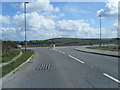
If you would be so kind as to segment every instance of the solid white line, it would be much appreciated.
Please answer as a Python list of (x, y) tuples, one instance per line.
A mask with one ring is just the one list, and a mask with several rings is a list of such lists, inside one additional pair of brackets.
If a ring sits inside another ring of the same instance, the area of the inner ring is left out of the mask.
[(81, 63), (86, 63), (70, 55), (67, 55), (70, 57), (80, 62)]
[(120, 81), (113, 77), (105, 73), (102, 74), (109, 78), (113, 80), (118, 83), (120, 83)]

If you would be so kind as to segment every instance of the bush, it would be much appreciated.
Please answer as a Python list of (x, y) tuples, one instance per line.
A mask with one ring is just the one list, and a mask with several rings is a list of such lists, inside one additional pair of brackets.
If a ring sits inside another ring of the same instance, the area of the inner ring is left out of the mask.
[(16, 42), (10, 41), (2, 41), (2, 54), (5, 54), (10, 52), (13, 51), (16, 44)]
[(2, 55), (2, 63), (7, 62), (11, 60), (16, 56), (19, 55), (20, 51), (18, 50), (14, 50), (10, 52)]

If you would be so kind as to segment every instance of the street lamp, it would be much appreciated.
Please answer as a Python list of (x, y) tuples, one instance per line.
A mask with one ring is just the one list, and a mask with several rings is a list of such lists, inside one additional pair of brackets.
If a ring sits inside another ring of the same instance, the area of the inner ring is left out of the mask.
[(101, 15), (99, 15), (100, 19), (100, 39), (99, 44), (100, 42), (99, 46), (101, 47)]
[(26, 4), (29, 2), (24, 2), (24, 12), (25, 24), (25, 53), (27, 48), (27, 47), (26, 34)]

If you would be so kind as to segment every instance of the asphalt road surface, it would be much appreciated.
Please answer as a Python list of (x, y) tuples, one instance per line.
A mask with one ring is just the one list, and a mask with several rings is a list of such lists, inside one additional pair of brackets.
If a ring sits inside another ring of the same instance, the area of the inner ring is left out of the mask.
[(59, 47), (55, 49), (45, 48), (41, 48), (37, 47), (35, 48), (31, 48), (34, 49), (36, 52), (35, 58), (30, 61), (30, 62), (26, 64), (22, 67), (15, 73), (8, 78), (3, 81), (3, 88), (118, 88), (118, 86), (120, 83), (120, 82), (118, 79), (118, 58), (107, 56), (98, 55), (94, 54), (86, 53), (73, 50), (73, 49), (77, 47)]

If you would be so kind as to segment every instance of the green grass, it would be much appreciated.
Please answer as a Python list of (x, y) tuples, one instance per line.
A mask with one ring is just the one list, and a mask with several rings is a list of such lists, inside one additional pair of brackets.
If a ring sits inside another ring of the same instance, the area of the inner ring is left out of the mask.
[(98, 46), (94, 47), (86, 47), (89, 49), (96, 49), (109, 51), (120, 51), (120, 47), (116, 46), (103, 46), (101, 47)]
[(3, 54), (2, 57), (2, 63), (7, 62), (11, 60), (16, 56), (19, 55), (20, 51), (18, 50), (14, 50), (6, 54)]
[(15, 62), (12, 63), (2, 67), (2, 77), (9, 73), (23, 63), (32, 55), (34, 54), (34, 51), (32, 50), (27, 50), (26, 52), (23, 50), (22, 49), (23, 55), (22, 56), (18, 58)]

